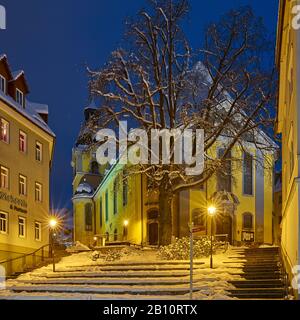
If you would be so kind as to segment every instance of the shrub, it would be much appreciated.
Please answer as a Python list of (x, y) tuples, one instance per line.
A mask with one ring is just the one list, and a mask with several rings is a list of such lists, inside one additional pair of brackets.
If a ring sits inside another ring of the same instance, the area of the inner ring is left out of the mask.
[[(190, 257), (190, 237), (179, 238), (181, 239), (176, 238), (175, 242), (169, 245), (160, 247), (158, 253), (161, 258), (167, 260), (188, 260)], [(195, 259), (205, 257), (210, 255), (211, 245), (209, 236), (206, 236), (199, 239), (193, 241), (193, 256)], [(213, 241), (213, 251), (215, 252), (217, 247), (220, 245), (217, 241)]]

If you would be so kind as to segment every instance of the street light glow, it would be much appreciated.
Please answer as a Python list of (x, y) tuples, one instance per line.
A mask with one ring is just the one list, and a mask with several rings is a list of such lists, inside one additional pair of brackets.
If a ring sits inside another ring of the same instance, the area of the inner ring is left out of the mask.
[(125, 220), (124, 222), (124, 226), (127, 227), (129, 223), (128, 220)]
[(51, 219), (50, 219), (49, 223), (50, 227), (54, 229), (57, 225), (57, 220), (53, 218)]
[(209, 206), (208, 209), (208, 213), (210, 216), (214, 216), (216, 213), (216, 207), (214, 206)]

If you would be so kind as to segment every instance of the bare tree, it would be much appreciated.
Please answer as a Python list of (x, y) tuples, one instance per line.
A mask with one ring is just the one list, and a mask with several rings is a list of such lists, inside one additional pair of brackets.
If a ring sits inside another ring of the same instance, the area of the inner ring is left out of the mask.
[[(93, 98), (101, 98), (99, 110), (87, 125), (89, 132), (108, 127), (117, 127), (121, 120), (129, 119), (132, 126), (145, 129), (150, 135), (150, 129), (200, 128), (205, 130), (205, 168), (203, 174), (196, 176), (186, 176), (185, 165), (168, 164), (140, 165), (135, 171), (146, 175), (151, 181), (152, 187), (159, 190), (160, 232), (160, 244), (166, 244), (171, 241), (172, 231), (172, 207), (171, 202), (175, 194), (190, 187), (200, 186), (216, 173), (227, 175), (228, 161), (236, 160), (231, 157), (231, 149), (238, 144), (244, 150), (247, 141), (253, 143), (263, 152), (271, 150), (274, 146), (268, 137), (260, 132), (265, 128), (271, 127), (273, 122), (273, 113), (272, 108), (276, 84), (276, 75), (272, 66), (267, 65), (265, 57), (272, 54), (272, 43), (268, 40), (261, 20), (255, 17), (249, 7), (235, 11), (231, 11), (220, 19), (218, 23), (209, 25), (206, 30), (203, 48), (197, 52), (192, 51), (182, 29), (182, 24), (189, 10), (189, 4), (187, 0), (152, 1), (147, 9), (140, 12), (137, 19), (129, 23), (125, 46), (113, 52), (107, 64), (99, 70), (89, 70), (90, 80), (90, 93)], [(220, 138), (224, 146), (222, 155), (217, 159), (210, 155), (211, 148)]]

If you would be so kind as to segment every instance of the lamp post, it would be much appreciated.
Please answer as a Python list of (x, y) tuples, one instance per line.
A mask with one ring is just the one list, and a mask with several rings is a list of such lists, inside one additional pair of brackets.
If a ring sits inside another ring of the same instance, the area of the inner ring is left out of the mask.
[(123, 224), (124, 226), (123, 234), (124, 240), (127, 240), (128, 228), (129, 221), (128, 220), (124, 220)]
[(57, 220), (55, 218), (51, 218), (49, 222), (50, 232), (51, 249), (52, 261), (53, 268), (53, 272), (55, 272), (55, 263), (54, 246), (54, 233), (55, 229), (57, 226)]
[(210, 268), (213, 268), (213, 234), (212, 236), (213, 230), (212, 226), (213, 222), (213, 217), (215, 216), (216, 212), (216, 207), (212, 206), (209, 206), (208, 209), (208, 214), (211, 218), (210, 238), (211, 242), (210, 255)]

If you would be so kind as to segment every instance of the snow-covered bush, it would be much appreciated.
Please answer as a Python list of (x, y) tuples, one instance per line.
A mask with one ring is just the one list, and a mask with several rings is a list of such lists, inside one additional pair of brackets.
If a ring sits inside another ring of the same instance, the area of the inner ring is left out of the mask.
[[(159, 256), (163, 259), (170, 260), (188, 260), (190, 257), (190, 238), (188, 237), (177, 239), (172, 244), (165, 246), (160, 247), (158, 252)], [(210, 236), (206, 236), (199, 239), (193, 241), (193, 257), (197, 259), (198, 258), (209, 256), (211, 248)], [(219, 247), (219, 242), (215, 241), (213, 243), (213, 251), (215, 252), (216, 248)]]
[(100, 258), (100, 253), (97, 251), (93, 251), (91, 255), (91, 259), (94, 261), (95, 261)]

